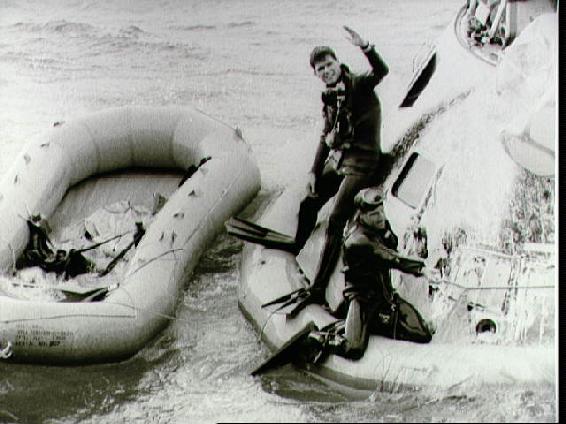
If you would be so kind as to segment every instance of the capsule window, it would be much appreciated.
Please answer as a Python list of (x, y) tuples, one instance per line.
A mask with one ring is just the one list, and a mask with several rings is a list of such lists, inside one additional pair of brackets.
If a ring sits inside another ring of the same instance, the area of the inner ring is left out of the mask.
[(436, 69), (436, 53), (433, 53), (425, 64), (417, 69), (415, 73), (404, 98), (399, 107), (411, 107), (415, 102), (428, 84)]
[(414, 151), (409, 157), (392, 187), (391, 193), (405, 204), (415, 209), (419, 207), (431, 185), (437, 168), (433, 162), (423, 157)]

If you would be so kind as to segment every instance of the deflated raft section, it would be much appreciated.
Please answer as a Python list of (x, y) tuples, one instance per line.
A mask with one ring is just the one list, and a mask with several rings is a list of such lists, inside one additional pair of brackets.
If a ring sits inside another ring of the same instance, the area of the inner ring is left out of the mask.
[[(125, 107), (108, 110), (55, 126), (44, 140), (29, 145), (15, 161), (13, 167), (0, 181), (0, 269), (4, 278), (11, 278), (18, 258), (28, 243), (29, 231), (26, 218), (38, 214), (59, 225), (93, 213), (96, 208), (103, 206), (92, 183), (84, 182), (122, 170), (136, 170), (137, 177), (102, 178), (107, 203), (119, 202), (124, 191), (135, 197), (153, 200), (156, 188), (168, 186), (168, 200), (151, 219), (143, 236), (122, 272), (123, 276), (115, 282), (102, 300), (94, 302), (59, 302), (21, 299), (0, 295), (0, 347), (3, 360), (22, 362), (67, 363), (116, 361), (133, 355), (165, 327), (173, 314), (187, 274), (192, 271), (205, 247), (222, 229), (223, 222), (250, 202), (260, 187), (259, 171), (247, 145), (236, 130), (191, 108), (165, 108)], [(183, 181), (178, 175), (171, 180), (174, 171), (182, 173), (189, 170), (190, 177), (173, 189), (170, 181)], [(171, 174), (164, 178), (163, 169)]]

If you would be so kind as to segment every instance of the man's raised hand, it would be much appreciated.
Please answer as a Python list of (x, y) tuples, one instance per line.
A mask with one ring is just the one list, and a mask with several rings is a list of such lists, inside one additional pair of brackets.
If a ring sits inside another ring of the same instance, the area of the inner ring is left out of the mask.
[(366, 47), (369, 43), (361, 37), (356, 31), (345, 25), (343, 27), (348, 33), (350, 37), (345, 37), (354, 45), (360, 47)]

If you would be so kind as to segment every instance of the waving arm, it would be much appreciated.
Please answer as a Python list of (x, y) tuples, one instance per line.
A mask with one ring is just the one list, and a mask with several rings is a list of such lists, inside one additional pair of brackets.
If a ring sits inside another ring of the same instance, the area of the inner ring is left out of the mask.
[(343, 26), (349, 36), (348, 39), (352, 45), (360, 47), (366, 56), (372, 68), (372, 70), (365, 77), (365, 81), (372, 89), (376, 85), (389, 73), (389, 69), (387, 65), (381, 57), (375, 50), (373, 45), (366, 40), (357, 32), (348, 26)]

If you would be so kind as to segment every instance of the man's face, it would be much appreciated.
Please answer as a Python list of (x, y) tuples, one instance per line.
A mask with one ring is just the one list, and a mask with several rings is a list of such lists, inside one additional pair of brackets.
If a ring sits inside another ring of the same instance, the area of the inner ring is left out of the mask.
[(340, 63), (330, 55), (326, 55), (324, 59), (314, 63), (314, 69), (315, 75), (321, 79), (321, 81), (327, 85), (333, 85), (337, 83), (340, 77), (341, 73)]
[(371, 225), (375, 229), (385, 229), (386, 218), (384, 213), (383, 206), (379, 205), (375, 210), (370, 212), (366, 214), (366, 219), (367, 223)]

